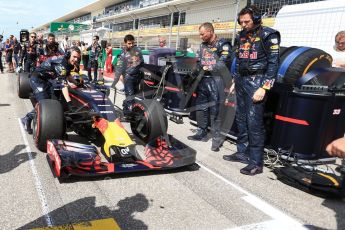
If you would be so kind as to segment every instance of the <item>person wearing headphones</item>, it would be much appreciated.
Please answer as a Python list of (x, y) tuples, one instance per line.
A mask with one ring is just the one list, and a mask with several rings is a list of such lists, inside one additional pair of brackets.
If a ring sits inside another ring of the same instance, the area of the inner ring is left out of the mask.
[(37, 36), (35, 32), (31, 32), (29, 36), (29, 41), (26, 41), (24, 44), (22, 51), (20, 65), (19, 63), (20, 67), (24, 61), (24, 71), (30, 73), (35, 67), (38, 56), (38, 45), (36, 41)]
[(263, 172), (263, 161), (265, 132), (263, 118), (267, 91), (271, 89), (274, 83), (277, 74), (279, 61), (280, 33), (272, 28), (262, 26), (261, 16), (257, 7), (253, 6), (247, 6), (240, 11), (238, 15), (238, 22), (242, 28), (237, 37), (236, 64), (236, 69), (234, 79), (234, 88), (236, 91), (237, 106), (236, 111), (236, 120), (238, 128), (237, 143), (237, 151), (235, 154), (222, 156), (224, 160), (240, 162), (249, 164), (240, 170), (241, 174), (251, 175), (255, 175)]
[[(44, 99), (50, 99), (52, 94), (52, 81), (58, 77), (62, 77), (74, 84), (77, 85), (80, 83), (73, 78), (72, 72), (79, 72), (79, 67), (81, 52), (78, 47), (71, 47), (69, 51), (63, 56), (55, 57), (48, 58), (46, 61), (42, 62), (40, 66), (35, 69), (30, 78), (30, 85), (33, 91), (36, 102), (39, 102)], [(31, 122), (36, 114), (34, 109), (21, 118), (21, 121), (27, 133), (32, 134)], [(62, 92), (69, 108), (71, 107), (71, 99), (69, 98), (67, 84), (64, 85), (66, 86), (62, 88)]]

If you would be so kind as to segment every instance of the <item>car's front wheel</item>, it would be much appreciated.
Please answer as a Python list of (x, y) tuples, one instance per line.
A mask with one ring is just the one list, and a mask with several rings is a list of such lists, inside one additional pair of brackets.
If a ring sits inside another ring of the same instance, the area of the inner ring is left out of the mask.
[(30, 82), (29, 73), (25, 72), (21, 72), (23, 73), (19, 73), (17, 77), (17, 93), (19, 97), (19, 98), (28, 99), (32, 90), (31, 85), (30, 87)]
[(39, 150), (45, 152), (47, 147), (47, 140), (52, 139), (62, 139), (64, 135), (65, 131), (64, 118), (64, 113), (63, 108), (60, 102), (56, 100), (45, 99), (37, 103), (35, 107), (36, 114), (33, 123), (33, 137), (36, 145)]
[(162, 136), (167, 132), (167, 128), (168, 122), (166, 113), (163, 107), (159, 102), (155, 100), (148, 99), (146, 100), (136, 100), (132, 108), (132, 114), (133, 120), (130, 122), (132, 131), (138, 138), (147, 143), (156, 138)]

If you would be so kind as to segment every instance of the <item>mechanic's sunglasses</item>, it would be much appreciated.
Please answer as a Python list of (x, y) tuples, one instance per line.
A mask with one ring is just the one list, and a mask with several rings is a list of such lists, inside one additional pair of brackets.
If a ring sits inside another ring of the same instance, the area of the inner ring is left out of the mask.
[(338, 41), (334, 42), (338, 45), (345, 45), (345, 42), (336, 42)]

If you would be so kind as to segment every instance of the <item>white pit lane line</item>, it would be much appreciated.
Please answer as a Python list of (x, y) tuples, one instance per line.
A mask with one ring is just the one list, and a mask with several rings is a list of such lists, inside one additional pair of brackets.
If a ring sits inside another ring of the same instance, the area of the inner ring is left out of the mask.
[(284, 229), (288, 230), (293, 229), (297, 230), (298, 229), (308, 229), (302, 224), (266, 202), (237, 185), (215, 172), (205, 166), (199, 162), (196, 162), (200, 167), (211, 174), (240, 192), (246, 195), (240, 198), (242, 199), (259, 210), (272, 218), (273, 220), (263, 222), (245, 226), (240, 226), (232, 229), (240, 230), (249, 229), (270, 229), (274, 230), (279, 229)]
[(34, 158), (33, 158), (31, 153), (32, 151), (30, 147), (26, 136), (26, 133), (19, 117), (18, 120), (23, 140), (26, 147), (25, 149), (27, 153), (28, 154), (30, 167), (32, 172), (35, 183), (36, 190), (41, 204), (42, 212), (43, 215), (45, 219), (46, 223), (48, 227), (52, 227), (53, 226), (53, 222), (52, 218), (49, 213), (49, 208), (44, 190), (42, 185), (41, 180), (38, 174), (37, 169), (35, 165)]

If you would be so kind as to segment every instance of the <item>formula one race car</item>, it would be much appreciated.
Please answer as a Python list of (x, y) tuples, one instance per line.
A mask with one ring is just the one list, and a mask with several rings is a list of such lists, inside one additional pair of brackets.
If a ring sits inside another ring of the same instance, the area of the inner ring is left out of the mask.
[[(167, 116), (160, 103), (155, 100), (136, 100), (132, 108), (132, 113), (125, 118), (129, 122), (134, 137), (127, 132), (122, 123), (121, 111), (108, 99), (109, 89), (102, 82), (94, 83), (87, 82), (87, 76), (80, 76), (84, 82), (83, 86), (68, 90), (73, 104), (73, 109), (67, 110), (61, 92), (62, 82), (58, 82), (54, 87), (54, 94), (57, 100), (49, 99), (43, 100), (35, 105), (36, 116), (33, 122), (33, 137), (39, 150), (47, 152), (55, 175), (59, 177), (67, 177), (71, 175), (90, 176), (128, 172), (138, 171), (172, 169), (195, 164), (197, 152), (173, 137), (167, 134)], [(80, 136), (86, 137), (94, 143), (100, 143), (101, 150), (94, 145), (89, 145), (63, 140), (66, 135), (66, 131), (73, 131)], [(20, 75), (18, 83), (18, 95), (21, 97), (29, 95), (28, 91), (26, 75)], [(107, 161), (102, 161), (101, 152)]]

